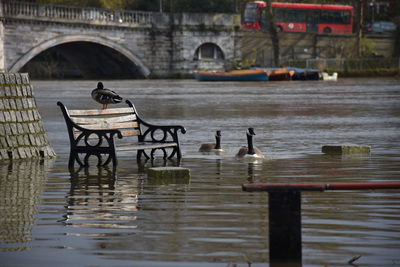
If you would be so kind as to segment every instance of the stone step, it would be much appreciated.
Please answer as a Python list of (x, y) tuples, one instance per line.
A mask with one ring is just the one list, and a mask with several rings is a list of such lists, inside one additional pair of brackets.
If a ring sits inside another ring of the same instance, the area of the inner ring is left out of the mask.
[(322, 152), (326, 154), (332, 155), (349, 154), (370, 154), (371, 152), (371, 146), (367, 145), (347, 144), (337, 144), (333, 145), (326, 145), (322, 146)]

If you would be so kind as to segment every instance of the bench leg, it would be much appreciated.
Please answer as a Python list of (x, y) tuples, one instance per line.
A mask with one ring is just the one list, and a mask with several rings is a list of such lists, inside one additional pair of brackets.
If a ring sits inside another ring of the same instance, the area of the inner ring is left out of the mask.
[(181, 159), (182, 157), (181, 151), (179, 146), (176, 148), (177, 152), (177, 159)]
[(137, 162), (140, 162), (142, 154), (143, 154), (143, 150), (137, 150), (137, 154), (136, 159), (137, 157)]
[(68, 167), (70, 169), (74, 168), (75, 159), (77, 155), (77, 153), (71, 151), (69, 156)]

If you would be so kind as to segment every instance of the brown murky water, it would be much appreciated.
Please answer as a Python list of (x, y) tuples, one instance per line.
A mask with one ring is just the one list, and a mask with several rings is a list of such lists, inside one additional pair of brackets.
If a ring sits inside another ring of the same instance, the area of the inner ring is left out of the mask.
[[(114, 89), (124, 97), (133, 100), (142, 117), (154, 123), (183, 124), (188, 132), (180, 137), (184, 156), (179, 166), (190, 168), (191, 178), (189, 183), (178, 184), (174, 181), (155, 181), (147, 178), (145, 170), (153, 164), (137, 165), (134, 152), (121, 155), (116, 173), (103, 169), (91, 168), (85, 172), (71, 173), (66, 170), (69, 143), (64, 122), (56, 104), (61, 99), (69, 108), (98, 107), (89, 96), (98, 81), (33, 81), (38, 105), (50, 140), (59, 156), (56, 160), (4, 162), (0, 163), (0, 266), (235, 266), (269, 266), (267, 193), (243, 193), (241, 184), (251, 182), (305, 182), (400, 181), (400, 81), (395, 79), (342, 79), (337, 82), (330, 82), (202, 83), (192, 80), (156, 80), (104, 81), (105, 86)], [(375, 191), (347, 191), (303, 194), (302, 202), (303, 266), (349, 266), (347, 262), (354, 256), (362, 255), (355, 263), (361, 266), (400, 266), (400, 190), (379, 190)], [(367, 144), (372, 146), (372, 154), (361, 156), (326, 156), (320, 152), (322, 144), (347, 143)], [(235, 152), (246, 142), (245, 131), (247, 127), (255, 127), (255, 144), (267, 155), (265, 160), (254, 162), (233, 159)], [(222, 142), (227, 152), (220, 155), (204, 155), (196, 152), (201, 143), (212, 142), (215, 130), (222, 130)], [(164, 165), (160, 160), (153, 165)]]

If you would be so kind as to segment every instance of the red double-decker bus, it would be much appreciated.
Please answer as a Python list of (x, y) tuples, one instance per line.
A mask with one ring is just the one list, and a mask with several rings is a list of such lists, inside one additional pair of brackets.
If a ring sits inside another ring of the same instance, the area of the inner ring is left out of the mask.
[[(323, 33), (346, 34), (351, 34), (353, 31), (353, 25), (354, 7), (347, 5), (328, 5), (312, 4), (290, 3), (283, 3), (273, 2), (271, 3), (274, 21), (277, 31), (288, 32), (312, 32)], [(243, 21), (243, 29), (259, 30), (267, 28), (267, 15), (266, 11), (267, 5), (264, 1), (253, 1), (246, 4)]]

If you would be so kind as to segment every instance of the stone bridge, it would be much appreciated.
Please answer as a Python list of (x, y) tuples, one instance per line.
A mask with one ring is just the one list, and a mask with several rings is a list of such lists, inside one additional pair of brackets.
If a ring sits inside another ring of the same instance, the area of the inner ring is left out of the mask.
[(0, 0), (0, 71), (15, 72), (26, 71), (36, 73), (45, 72), (49, 75), (56, 73), (56, 76), (88, 78), (131, 78), (154, 77), (161, 78), (186, 76), (196, 69), (223, 68), (225, 64), (241, 58), (241, 45), (240, 16), (231, 14), (173, 14), (150, 12), (139, 12), (51, 5), (46, 5)]

